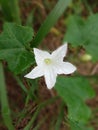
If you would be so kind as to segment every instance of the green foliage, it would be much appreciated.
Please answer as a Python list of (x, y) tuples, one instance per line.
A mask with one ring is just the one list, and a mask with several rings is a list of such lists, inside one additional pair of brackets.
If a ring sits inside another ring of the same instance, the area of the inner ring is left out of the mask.
[[(0, 60), (8, 61), (7, 62), (10, 70), (14, 72), (15, 74), (19, 74), (29, 67), (34, 63), (34, 58), (31, 47), (37, 47), (47, 34), (52, 26), (53, 26), (64, 11), (72, 1), (73, 0), (59, 0), (58, 2), (52, 11), (43, 23), (33, 41), (32, 39), (34, 35), (34, 34), (33, 30), (29, 27), (20, 26), (15, 24), (7, 23), (4, 24), (4, 30), (0, 36)], [(69, 123), (71, 127), (72, 130), (90, 130), (89, 128), (85, 128), (84, 126), (87, 122), (90, 116), (91, 116), (91, 112), (90, 108), (86, 105), (85, 101), (90, 98), (94, 97), (95, 94), (93, 90), (90, 85), (88, 80), (82, 77), (59, 77), (56, 84), (55, 88), (57, 91), (59, 96), (61, 96), (64, 101), (64, 104), (61, 105), (60, 111), (55, 126), (55, 130), (59, 130), (61, 124), (64, 117), (64, 109), (65, 103), (68, 108), (68, 115)], [(81, 46), (81, 45), (86, 49), (87, 53), (88, 54), (92, 55), (93, 59), (93, 61), (97, 61), (98, 59), (97, 57), (98, 53), (97, 45), (98, 39), (98, 23), (97, 25), (98, 18), (98, 14), (94, 14), (85, 19), (75, 15), (74, 16), (70, 16), (67, 21), (67, 31), (65, 35), (64, 40), (70, 43), (74, 46)], [(1, 83), (0, 89), (1, 99), (1, 108), (4, 121), (9, 130), (14, 130), (10, 116), (10, 111), (7, 98), (5, 85), (4, 80), (3, 72), (2, 69), (2, 65), (0, 65), (0, 71), (1, 73), (0, 78), (2, 82)], [(10, 21), (10, 20), (14, 20), (15, 22), (20, 23), (19, 13), (16, 6), (17, 3), (12, 3), (17, 1), (15, 0), (11, 3), (11, 0), (10, 1), (10, 5), (6, 4), (9, 2), (6, 0), (2, 0), (0, 1), (2, 4), (2, 8), (5, 14), (6, 18)], [(36, 80), (32, 80), (32, 81), (27, 80), (27, 83), (29, 87), (29, 90), (27, 89), (18, 77), (16, 77), (16, 79), (23, 90), (27, 95), (27, 97), (25, 105), (27, 106), (28, 102), (31, 98), (36, 100), (35, 90), (37, 90), (36, 87)], [(47, 105), (55, 101), (56, 98), (54, 98), (40, 104), (39, 103), (37, 109), (29, 122), (25, 127), (24, 130), (29, 130), (36, 119), (38, 115), (42, 108), (43, 108)], [(27, 23), (27, 24), (31, 26), (32, 22), (33, 11), (28, 18)], [(40, 126), (45, 120), (42, 120), (34, 129), (38, 129)], [(16, 9), (17, 16), (16, 14), (15, 16), (15, 11)], [(13, 11), (14, 7), (15, 7), (14, 11)], [(10, 8), (9, 10), (7, 9)]]
[(27, 18), (26, 23), (26, 25), (32, 27), (33, 26), (34, 18), (34, 10), (32, 10)]
[(25, 127), (24, 130), (29, 130), (37, 117), (42, 108), (43, 108), (49, 104), (54, 103), (55, 100), (59, 98), (57, 97), (53, 97), (55, 98), (51, 98), (45, 101), (38, 105), (38, 107), (36, 111), (33, 116), (29, 122)]
[(78, 46), (83, 44), (85, 40), (84, 41), (84, 36), (83, 32), (84, 22), (82, 18), (78, 16), (69, 16), (69, 18), (67, 20), (67, 32), (65, 34), (64, 41), (69, 41), (67, 42), (72, 43), (73, 46)]
[(6, 87), (5, 83), (3, 70), (2, 63), (0, 63), (0, 98), (1, 102), (0, 100), (1, 106), (1, 112), (4, 122), (8, 129), (9, 130), (14, 130), (14, 126), (12, 124), (12, 120), (10, 116), (10, 110), (8, 102), (7, 94)]
[(32, 39), (33, 34), (33, 30), (31, 28), (27, 27), (21, 26), (14, 24), (9, 23), (5, 23), (4, 26), (4, 30), (2, 34), (0, 36), (0, 59), (5, 60), (7, 61), (10, 69), (11, 70), (15, 73), (17, 74), (23, 71), (28, 67), (30, 67), (31, 63), (32, 65), (34, 60), (33, 55), (30, 51), (29, 48), (29, 44), (28, 44)]
[(97, 54), (98, 56), (98, 50), (96, 46), (97, 46), (98, 42), (98, 23), (97, 25), (98, 18), (98, 14), (94, 14), (90, 16), (85, 20), (78, 16), (71, 16), (68, 18), (67, 25), (67, 31), (64, 38), (64, 41), (68, 41), (68, 42), (72, 43), (73, 46), (77, 46), (81, 45), (84, 46), (85, 50), (86, 48), (87, 53), (92, 55), (93, 59), (91, 60), (96, 61), (98, 61)]
[(76, 121), (82, 123), (86, 123), (88, 120), (91, 114), (91, 112), (87, 105), (86, 106), (85, 102), (88, 98), (92, 98), (94, 96), (94, 92), (92, 88), (90, 86), (89, 81), (84, 78), (76, 78), (78, 77), (74, 78), (72, 77), (68, 78), (60, 77), (57, 79), (57, 82), (55, 88), (56, 89), (58, 93), (62, 98), (65, 102), (68, 107), (68, 118), (74, 121)]
[(60, 130), (62, 121), (63, 121), (64, 117), (64, 112), (65, 108), (64, 110), (65, 105), (64, 102), (60, 104), (60, 108), (58, 118), (57, 116), (57, 120), (55, 126), (55, 130)]
[(59, 0), (55, 7), (54, 8), (48, 16), (40, 28), (35, 38), (34, 37), (34, 41), (32, 43), (32, 47), (37, 46), (38, 46), (43, 39), (47, 34), (51, 28), (56, 22), (61, 15), (62, 15), (64, 11), (68, 6), (71, 2), (73, 0)]
[(39, 130), (40, 129), (42, 124), (46, 122), (45, 121), (47, 117), (46, 115), (45, 117), (32, 129), (35, 130)]
[(13, 21), (19, 24), (21, 23), (20, 14), (18, 2), (18, 0), (0, 0), (0, 4), (2, 9), (2, 11), (6, 20), (9, 21)]
[(71, 130), (94, 130), (94, 129), (90, 127), (88, 128), (81, 124), (82, 123), (75, 122), (71, 120), (67, 121), (69, 122)]

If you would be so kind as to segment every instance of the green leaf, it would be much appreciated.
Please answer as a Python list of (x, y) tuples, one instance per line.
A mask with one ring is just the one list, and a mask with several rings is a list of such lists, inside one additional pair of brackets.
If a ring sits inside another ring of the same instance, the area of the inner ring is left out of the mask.
[(35, 38), (34, 37), (34, 41), (33, 41), (31, 46), (33, 47), (39, 45), (37, 44), (41, 44), (40, 43), (47, 34), (52, 26), (54, 26), (54, 25), (58, 19), (63, 13), (64, 11), (68, 6), (71, 2), (73, 0), (59, 0), (58, 2), (52, 11), (48, 16), (40, 28)]
[(84, 23), (83, 19), (81, 17), (77, 16), (69, 16), (69, 18), (67, 20), (67, 31), (64, 37), (64, 41), (69, 41), (67, 42), (72, 43), (73, 47), (74, 46), (82, 45), (84, 41), (83, 31)]
[(4, 75), (3, 70), (2, 63), (0, 63), (0, 98), (1, 102), (0, 100), (1, 106), (1, 112), (4, 122), (8, 129), (9, 130), (14, 130), (14, 126), (12, 124), (12, 120), (10, 116), (10, 110), (8, 102), (7, 94), (6, 87), (4, 79)]
[(69, 119), (74, 120), (72, 121), (77, 121), (82, 123), (86, 123), (88, 120), (91, 114), (91, 112), (87, 105), (85, 104), (85, 100), (89, 98), (92, 98), (94, 96), (94, 92), (92, 88), (91, 88), (89, 83), (88, 80), (85, 79), (81, 77), (81, 78), (74, 77), (76, 78), (71, 77), (69, 78), (59, 77), (57, 80), (57, 82), (55, 88), (60, 96), (61, 96), (63, 100), (64, 100), (68, 107), (68, 115)]
[(7, 23), (5, 23), (4, 26), (4, 30), (2, 34), (0, 36), (0, 59), (5, 60), (7, 61), (10, 69), (11, 70), (15, 73), (17, 74), (23, 71), (28, 67), (30, 67), (31, 63), (32, 65), (34, 60), (33, 54), (29, 51), (28, 50), (29, 44), (26, 43), (28, 43), (32, 40), (33, 32), (33, 30), (29, 27), (20, 26), (15, 24)]
[(97, 54), (98, 56), (98, 50), (96, 46), (98, 45), (98, 23), (97, 25), (98, 19), (98, 14), (94, 14), (90, 16), (89, 15), (88, 19), (84, 20), (80, 17), (78, 16), (71, 16), (68, 18), (67, 25), (67, 31), (64, 37), (64, 41), (70, 42), (73, 46), (77, 46), (81, 45), (84, 46), (88, 54), (89, 54), (94, 58), (91, 60), (96, 61), (98, 61)]
[(92, 55), (93, 59), (93, 61), (98, 61), (98, 56), (97, 58), (98, 54), (98, 47), (97, 49), (98, 43), (98, 23), (97, 25), (98, 21), (98, 14), (93, 14), (95, 15), (91, 15), (87, 20), (86, 25), (85, 23), (84, 34), (86, 42), (84, 45), (88, 53)]
[(71, 130), (95, 130), (93, 128), (89, 127), (87, 127), (81, 124), (82, 123), (75, 122), (71, 120), (67, 121), (69, 122)]

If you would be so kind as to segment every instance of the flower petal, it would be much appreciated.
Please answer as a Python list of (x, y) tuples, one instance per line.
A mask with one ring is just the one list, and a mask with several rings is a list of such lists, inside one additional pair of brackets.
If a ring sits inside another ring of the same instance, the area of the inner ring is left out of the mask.
[(70, 74), (74, 72), (75, 70), (76, 72), (76, 67), (70, 63), (68, 62), (62, 62), (62, 64), (61, 64), (56, 67), (58, 75), (59, 74)]
[(31, 72), (24, 76), (24, 77), (32, 79), (34, 79), (38, 77), (40, 77), (44, 75), (43, 70), (43, 69), (37, 66), (37, 67), (34, 68)]
[(47, 68), (49, 69), (45, 69), (45, 71), (44, 75), (46, 84), (48, 89), (50, 89), (55, 85), (56, 81), (57, 73), (51, 68)]
[(54, 51), (53, 50), (52, 57), (53, 59), (63, 61), (63, 59), (66, 55), (67, 51), (67, 43), (65, 43), (65, 44), (59, 47), (59, 48)]
[(35, 59), (38, 66), (39, 65), (40, 66), (45, 58), (49, 58), (50, 56), (50, 54), (48, 52), (40, 50), (36, 48), (34, 48)]

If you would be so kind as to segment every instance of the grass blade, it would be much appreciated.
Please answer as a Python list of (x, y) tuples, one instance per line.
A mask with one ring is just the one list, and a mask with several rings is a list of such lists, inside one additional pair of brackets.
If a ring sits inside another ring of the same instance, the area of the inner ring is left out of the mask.
[(58, 97), (53, 97), (55, 98), (52, 98), (40, 104), (37, 109), (32, 118), (24, 129), (25, 130), (30, 130), (30, 129), (38, 115), (42, 108), (43, 108), (49, 104), (54, 102), (54, 101), (58, 99)]
[(31, 45), (31, 47), (34, 47), (38, 45), (43, 39), (49, 31), (50, 30), (53, 25), (54, 27), (54, 25), (58, 19), (63, 13), (64, 11), (71, 2), (73, 0), (58, 0), (58, 2), (52, 11), (48, 16), (40, 28), (38, 32)]
[(4, 76), (2, 63), (0, 63), (0, 93), (1, 105), (1, 109), (2, 115), (4, 122), (8, 129), (9, 130), (14, 130), (14, 126), (12, 124), (12, 120), (10, 116), (10, 108), (9, 107), (7, 95), (5, 81), (4, 80)]
[(14, 76), (17, 82), (23, 91), (27, 94), (28, 94), (28, 90), (27, 89), (24, 85), (21, 80), (18, 76)]
[(60, 110), (57, 121), (55, 126), (55, 130), (60, 130), (61, 124), (64, 117), (64, 108), (65, 104), (63, 103), (62, 102), (60, 109)]
[(33, 27), (34, 17), (34, 10), (32, 10), (27, 18), (26, 22), (26, 26), (28, 26)]
[(13, 21), (19, 24), (21, 24), (20, 12), (18, 2), (18, 0), (0, 0), (0, 4), (1, 4), (2, 11), (6, 20), (9, 21)]
[(47, 116), (45, 116), (37, 125), (34, 129), (33, 127), (33, 130), (39, 130), (41, 126), (45, 121), (47, 118)]

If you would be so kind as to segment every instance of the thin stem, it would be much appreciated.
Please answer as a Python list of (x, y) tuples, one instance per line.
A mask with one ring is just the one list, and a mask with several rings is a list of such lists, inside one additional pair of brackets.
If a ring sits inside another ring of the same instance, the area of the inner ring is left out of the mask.
[(1, 108), (1, 112), (3, 119), (4, 122), (8, 129), (9, 130), (14, 130), (13, 122), (11, 118), (11, 113), (9, 105), (7, 93), (5, 81), (4, 75), (3, 66), (0, 60), (0, 98)]

